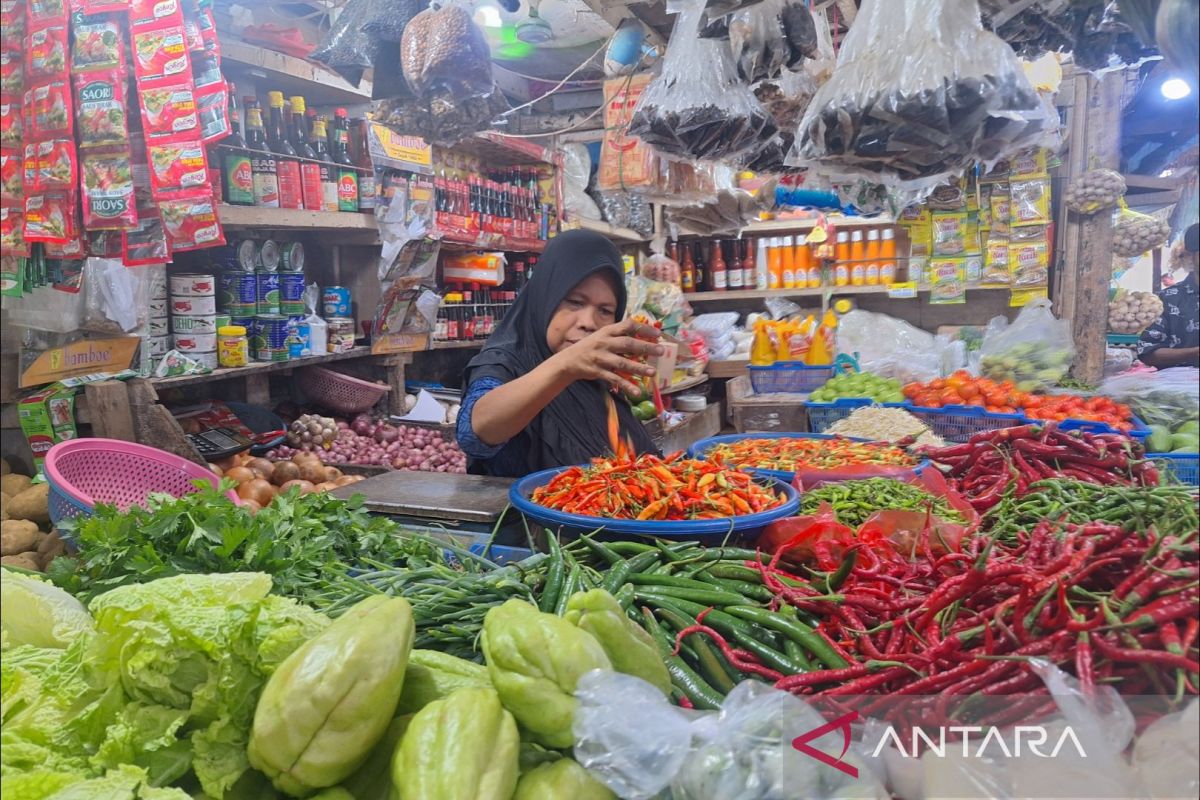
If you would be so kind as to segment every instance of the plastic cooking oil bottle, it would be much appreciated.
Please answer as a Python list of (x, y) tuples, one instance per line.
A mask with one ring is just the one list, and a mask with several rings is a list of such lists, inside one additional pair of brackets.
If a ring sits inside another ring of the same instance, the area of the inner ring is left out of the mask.
[(890, 286), (896, 281), (896, 251), (895, 232), (894, 228), (887, 228), (883, 230), (880, 248), (880, 280), (882, 284)]
[(850, 284), (850, 246), (849, 231), (838, 231), (836, 239), (834, 277), (835, 286), (845, 286)]
[(878, 285), (880, 280), (880, 251), (879, 230), (872, 229), (867, 232), (867, 237), (865, 256), (866, 260), (865, 269), (865, 285)]
[(851, 239), (849, 255), (851, 263), (850, 268), (850, 285), (861, 286), (865, 284), (865, 267), (866, 249), (862, 230), (856, 230), (851, 234)]

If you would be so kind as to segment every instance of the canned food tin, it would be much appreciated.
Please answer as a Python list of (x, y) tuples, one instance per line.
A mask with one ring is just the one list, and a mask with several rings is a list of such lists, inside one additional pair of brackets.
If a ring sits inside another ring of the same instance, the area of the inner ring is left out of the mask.
[(293, 359), (311, 355), (311, 330), (309, 324), (303, 321), (289, 320), (288, 325), (288, 335), (287, 342), (289, 358)]
[(245, 239), (237, 242), (237, 254), (236, 252), (237, 269), (244, 272), (254, 272), (258, 263), (260, 247), (257, 241), (249, 239)]
[(253, 338), (254, 334), (256, 319), (254, 315), (248, 315), (244, 316), (230, 316), (227, 325), (232, 326), (238, 326), (246, 328), (248, 338)]
[(215, 324), (218, 330), (219, 328), (229, 326), (231, 323), (231, 316), (227, 314), (217, 314), (215, 317)]
[(256, 280), (256, 311), (257, 315), (280, 313), (280, 291), (279, 274), (272, 272), (259, 272), (255, 274)]
[(217, 353), (215, 351), (205, 352), (190, 351), (186, 353), (187, 357), (210, 369), (217, 369), (219, 365)]
[(349, 288), (338, 286), (330, 286), (323, 289), (323, 310), (325, 318), (351, 317), (351, 296)]
[(207, 274), (183, 274), (181, 275), (171, 275), (169, 283), (171, 296), (176, 298), (181, 297), (206, 297), (215, 295), (216, 287), (214, 276)]
[(170, 302), (170, 310), (173, 315), (196, 316), (214, 316), (216, 312), (216, 303), (215, 296), (182, 297), (173, 297)]
[(166, 296), (159, 298), (153, 298), (148, 301), (148, 309), (151, 317), (164, 317), (168, 314), (169, 302)]
[(196, 334), (208, 334), (215, 333), (218, 326), (214, 315), (204, 315), (196, 316), (174, 315), (171, 322), (171, 333), (185, 335)]
[(287, 341), (288, 333), (288, 325), (287, 318), (278, 314), (260, 314), (255, 317), (251, 347), (254, 358), (259, 361), (285, 361), (288, 357)]
[(280, 312), (285, 315), (301, 315), (305, 312), (304, 296), (305, 286), (303, 273), (296, 273), (280, 272), (278, 276)]
[(245, 239), (239, 240), (230, 238), (230, 244), (210, 250), (213, 265), (222, 270), (247, 271), (243, 265), (240, 255), (242, 249), (248, 245), (251, 255), (250, 265), (252, 270), (258, 247), (254, 241)]
[(327, 319), (327, 351), (331, 353), (345, 352), (352, 349), (355, 345), (355, 322), (353, 318), (343, 317), (333, 317)]
[(152, 358), (160, 357), (166, 354), (171, 348), (171, 336), (157, 336), (148, 338), (149, 351)]
[(280, 257), (278, 269), (282, 272), (302, 273), (304, 268), (304, 249), (302, 244), (298, 242), (291, 242), (280, 245)]
[(222, 308), (244, 308), (255, 305), (257, 301), (257, 282), (255, 273), (237, 272), (225, 272), (220, 275), (219, 286), (218, 305)]
[(274, 240), (266, 239), (259, 245), (254, 270), (260, 271), (274, 272), (278, 270), (280, 263), (280, 252), (279, 247)]
[(166, 316), (150, 317), (148, 324), (148, 329), (149, 335), (153, 337), (166, 336), (169, 332), (169, 322)]
[(217, 343), (217, 337), (215, 333), (177, 333), (173, 335), (174, 348), (184, 353), (216, 351)]

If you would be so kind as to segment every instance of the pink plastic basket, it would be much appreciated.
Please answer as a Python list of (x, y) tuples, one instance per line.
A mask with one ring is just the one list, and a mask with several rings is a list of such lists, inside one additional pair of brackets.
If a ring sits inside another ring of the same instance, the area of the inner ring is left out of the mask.
[(390, 391), (390, 387), (374, 383), (328, 369), (314, 366), (301, 371), (301, 384), (305, 393), (310, 400), (334, 411), (345, 413), (356, 413), (369, 410)]
[[(90, 514), (97, 503), (113, 504), (123, 511), (134, 505), (144, 506), (151, 493), (165, 493), (180, 497), (196, 491), (193, 481), (202, 479), (216, 487), (219, 479), (204, 467), (167, 452), (140, 444), (101, 438), (81, 438), (57, 444), (48, 451), (43, 467), (50, 487), (50, 514), (52, 521)], [(236, 503), (237, 495), (231, 491), (226, 495)]]

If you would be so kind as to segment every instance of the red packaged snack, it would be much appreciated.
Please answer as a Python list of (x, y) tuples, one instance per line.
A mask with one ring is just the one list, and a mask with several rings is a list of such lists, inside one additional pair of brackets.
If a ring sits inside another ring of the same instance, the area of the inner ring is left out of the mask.
[(206, 188), (170, 200), (160, 201), (158, 205), (170, 248), (174, 252), (217, 246), (225, 243), (212, 192)]
[(0, 26), (5, 34), (0, 39), (0, 48), (5, 52), (11, 52), (19, 57), (22, 53), (23, 40), (26, 30), (26, 12), (24, 0), (0, 0)]
[(179, 76), (189, 76), (191, 71), (190, 58), (185, 44), (182, 23), (170, 21), (134, 29), (132, 50), (136, 77), (141, 83)]
[(68, 15), (68, 7), (67, 0), (28, 0), (28, 7), (27, 14), (31, 29), (35, 27), (40, 23), (51, 22), (66, 22)]
[(78, 131), (80, 146), (86, 148), (99, 146), (124, 145), (129, 139), (126, 99), (126, 71), (121, 69), (78, 74), (74, 78), (76, 126)]
[(151, 143), (147, 145), (146, 151), (150, 172), (150, 187), (152, 196), (157, 200), (177, 195), (190, 189), (201, 187), (207, 188), (208, 182), (207, 173), (208, 167), (205, 149), (198, 140), (183, 142)]
[(167, 20), (178, 22), (181, 26), (183, 20), (182, 5), (180, 0), (130, 0), (129, 7), (129, 18), (131, 26), (135, 29)]
[(78, 178), (77, 158), (73, 140), (59, 139), (51, 139), (40, 142), (37, 146), (38, 182), (39, 188), (69, 190), (74, 187)]
[(0, 206), (23, 208), (23, 154), (15, 149), (0, 149)]
[(29, 249), (24, 237), (24, 215), (21, 209), (0, 206), (0, 253), (7, 256), (14, 255), (29, 255)]
[(71, 26), (74, 37), (71, 68), (73, 72), (83, 72), (101, 69), (115, 69), (124, 65), (124, 55), (123, 28), (120, 17), (115, 14), (86, 15), (77, 13), (72, 16)]
[(180, 139), (194, 139), (198, 136), (199, 122), (196, 97), (189, 77), (180, 80), (140, 89), (139, 98), (144, 132), (149, 142), (173, 141)]
[(122, 261), (127, 266), (142, 266), (167, 262), (172, 257), (162, 220), (155, 210), (151, 215), (141, 210), (137, 227), (122, 234)]
[(22, 187), (23, 195), (28, 196), (39, 192), (42, 188), (40, 181), (40, 175), (37, 143), (32, 142), (25, 145), (22, 155)]
[(95, 14), (113, 12), (127, 13), (130, 8), (130, 0), (73, 0), (72, 4), (72, 8), (87, 14)]
[(131, 166), (128, 152), (119, 151), (110, 153), (89, 153), (84, 156), (81, 162), (83, 225), (86, 229), (114, 229), (127, 230), (136, 227), (138, 219), (134, 196)]
[(36, 140), (57, 137), (71, 137), (73, 133), (72, 121), (73, 109), (68, 81), (64, 78), (51, 80), (33, 88), (32, 93), (31, 104), (33, 115), (32, 138)]
[(0, 90), (5, 96), (18, 95), (24, 90), (24, 64), (22, 56), (19, 52), (6, 52), (0, 52)]
[(199, 113), (201, 141), (207, 143), (218, 141), (231, 133), (231, 126), (228, 114), (228, 99), (227, 84), (223, 82), (197, 91), (197, 104)]
[(23, 140), (23, 122), (22, 105), (18, 103), (1, 103), (0, 108), (0, 146), (21, 147)]
[(121, 258), (123, 253), (123, 232), (112, 230), (97, 230), (85, 232), (85, 251), (88, 256), (102, 258)]
[(87, 253), (86, 243), (83, 233), (79, 232), (71, 239), (65, 242), (45, 242), (43, 246), (47, 257), (68, 260), (76, 260), (84, 258)]
[(40, 80), (60, 76), (67, 72), (68, 29), (66, 23), (49, 24), (33, 29), (28, 38), (25, 69), (26, 79), (30, 83)]
[(40, 241), (65, 243), (77, 236), (78, 227), (75, 223), (75, 203), (71, 192), (58, 191), (44, 193), (26, 197), (24, 227), (24, 237), (26, 242)]
[(183, 23), (183, 27), (185, 40), (185, 44), (189, 52), (204, 52), (205, 45), (200, 26), (198, 20), (185, 13)]

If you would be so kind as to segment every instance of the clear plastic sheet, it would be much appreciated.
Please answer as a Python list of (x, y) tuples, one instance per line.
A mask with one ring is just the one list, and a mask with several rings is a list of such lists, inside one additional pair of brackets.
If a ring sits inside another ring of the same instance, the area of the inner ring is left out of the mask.
[(149, 287), (140, 270), (126, 268), (120, 259), (88, 258), (83, 266), (84, 317), (80, 327), (91, 332), (112, 335), (133, 333), (146, 322), (149, 296)]
[(773, 135), (775, 125), (747, 85), (739, 81), (727, 41), (699, 38), (699, 29), (702, 6), (695, 0), (678, 14), (663, 63), (662, 73), (644, 90), (627, 131), (665, 154), (701, 160), (730, 158), (756, 147), (762, 139)]
[(981, 28), (976, 0), (865, 0), (842, 47), (833, 77), (818, 90), (797, 131), (794, 159), (816, 173), (838, 179), (860, 177), (884, 184), (906, 200), (917, 200), (950, 175), (959, 173), (975, 160), (987, 165), (1033, 144), (1055, 120), (1050, 120), (1009, 46)]
[(590, 155), (585, 145), (578, 143), (567, 143), (561, 148), (563, 153), (563, 196), (564, 208), (570, 220), (581, 218), (596, 220), (601, 219), (601, 210), (586, 192), (590, 176), (592, 164)]
[(1055, 385), (1066, 375), (1074, 355), (1074, 349), (1070, 322), (1053, 317), (1050, 300), (1039, 298), (1029, 302), (1010, 325), (1001, 317), (994, 318), (988, 325), (979, 351), (981, 368), (981, 374), (994, 380), (1014, 380), (1023, 392)]
[(838, 353), (856, 356), (861, 370), (907, 382), (932, 380), (948, 373), (946, 368), (960, 357), (951, 341), (946, 337), (934, 335), (899, 319), (883, 314), (854, 309), (844, 315), (839, 322), (837, 333)]

